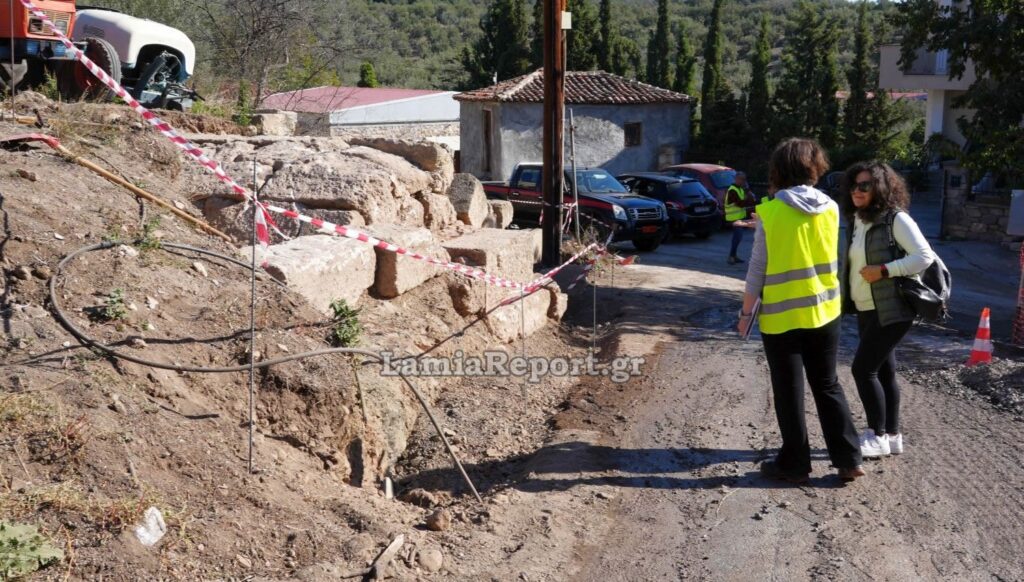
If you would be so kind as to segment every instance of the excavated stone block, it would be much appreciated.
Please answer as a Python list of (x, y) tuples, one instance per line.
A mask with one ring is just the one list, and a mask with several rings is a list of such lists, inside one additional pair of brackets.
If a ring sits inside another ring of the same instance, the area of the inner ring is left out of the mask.
[(353, 138), (349, 140), (352, 145), (362, 145), (402, 157), (423, 170), (430, 173), (433, 191), (441, 193), (446, 192), (452, 181), (454, 174), (454, 159), (450, 150), (444, 145), (427, 141), (418, 141), (384, 138)]
[(478, 179), (470, 174), (461, 173), (455, 175), (447, 193), (450, 200), (456, 211), (459, 220), (468, 225), (475, 227), (481, 227), (488, 215), (489, 209), (488, 202), (482, 186)]
[[(350, 239), (324, 235), (299, 237), (270, 247), (265, 254), (267, 272), (307, 299), (310, 304), (325, 313), (330, 313), (330, 303), (336, 299), (343, 299), (351, 306), (357, 305), (366, 290), (373, 285), (375, 276), (376, 256), (371, 245)], [(241, 250), (243, 256), (250, 256), (251, 248)]]
[(493, 224), (490, 225), (491, 228), (506, 229), (512, 223), (513, 217), (513, 207), (511, 202), (506, 200), (488, 200), (489, 210), (489, 221), (493, 220)]
[[(214, 196), (203, 201), (203, 213), (210, 224), (244, 243), (251, 240), (253, 221), (251, 208), (244, 210), (246, 205), (233, 199)], [(357, 211), (328, 210), (305, 207), (301, 205), (284, 205), (304, 215), (321, 218), (326, 221), (346, 226), (361, 227), (366, 224), (363, 218)], [(271, 214), (272, 218), (280, 231), (289, 237), (314, 234), (319, 232), (310, 224), (278, 214)]]
[[(488, 328), (497, 340), (507, 343), (522, 337), (528, 337), (545, 326), (549, 320), (548, 314), (551, 306), (551, 294), (543, 289), (514, 303), (494, 309), (487, 314), (486, 321)], [(505, 296), (514, 296), (513, 293)]]
[(258, 128), (258, 132), (263, 135), (280, 136), (289, 136), (294, 135), (298, 117), (297, 112), (269, 110), (265, 112), (256, 112), (251, 117), (253, 125)]
[(533, 279), (533, 266), (535, 262), (535, 249), (539, 245), (540, 233), (539, 229), (520, 230), (507, 230), (483, 229), (442, 243), (454, 261), (458, 261), (468, 265), (481, 267), (489, 273), (521, 282), (528, 282)]
[[(382, 298), (393, 298), (410, 290), (442, 272), (441, 268), (423, 261), (414, 259), (381, 249), (374, 248), (377, 255), (374, 289)], [(366, 231), (378, 238), (424, 255), (448, 261), (448, 253), (433, 237), (432, 233), (424, 228), (413, 228), (394, 225), (374, 225)]]
[(419, 198), (424, 208), (424, 222), (426, 226), (432, 230), (437, 231), (443, 230), (455, 223), (458, 219), (454, 208), (449, 198), (443, 195), (432, 193), (422, 193)]
[(365, 146), (358, 146), (345, 150), (346, 154), (364, 159), (384, 169), (392, 174), (406, 187), (407, 191), (414, 194), (429, 190), (431, 185), (430, 174), (418, 168), (402, 157)]

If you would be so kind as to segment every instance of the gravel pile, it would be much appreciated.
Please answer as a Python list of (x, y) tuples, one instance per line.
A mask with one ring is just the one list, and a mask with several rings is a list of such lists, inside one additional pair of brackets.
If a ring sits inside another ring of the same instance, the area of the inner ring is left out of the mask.
[(1005, 359), (996, 359), (992, 363), (968, 367), (957, 365), (935, 370), (918, 371), (909, 368), (902, 370), (903, 374), (911, 378), (915, 383), (942, 388), (962, 396), (974, 396), (981, 397), (999, 408), (1020, 416), (1024, 416), (1024, 362)]

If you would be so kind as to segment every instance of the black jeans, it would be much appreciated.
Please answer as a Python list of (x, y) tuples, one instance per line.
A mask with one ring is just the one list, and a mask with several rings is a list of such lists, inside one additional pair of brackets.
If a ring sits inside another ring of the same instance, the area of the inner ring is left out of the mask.
[(857, 312), (859, 343), (851, 369), (867, 417), (868, 425), (877, 434), (899, 434), (899, 417), (900, 393), (896, 375), (895, 348), (912, 326), (912, 321), (896, 323), (885, 326), (881, 325), (876, 310)]
[(810, 386), (820, 420), (829, 457), (836, 468), (850, 468), (860, 465), (862, 461), (857, 434), (846, 398), (836, 373), (840, 321), (839, 317), (821, 328), (792, 330), (781, 334), (761, 334), (771, 374), (775, 408), (783, 443), (777, 459), (780, 469), (797, 473), (809, 473), (811, 469), (810, 450), (806, 425), (804, 401), (804, 372)]
[(744, 236), (745, 228), (733, 225), (732, 228), (732, 237), (729, 257), (737, 257), (738, 248)]

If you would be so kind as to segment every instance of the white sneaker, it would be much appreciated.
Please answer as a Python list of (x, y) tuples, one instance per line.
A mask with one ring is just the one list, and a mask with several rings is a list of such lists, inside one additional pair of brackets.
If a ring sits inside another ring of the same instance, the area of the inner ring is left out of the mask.
[(860, 448), (863, 457), (880, 457), (890, 455), (891, 451), (888, 435), (884, 434), (880, 435), (876, 435), (872, 429), (868, 429), (860, 436)]
[(892, 455), (896, 455), (904, 453), (903, 442), (903, 438), (901, 433), (893, 435), (887, 435), (890, 452)]

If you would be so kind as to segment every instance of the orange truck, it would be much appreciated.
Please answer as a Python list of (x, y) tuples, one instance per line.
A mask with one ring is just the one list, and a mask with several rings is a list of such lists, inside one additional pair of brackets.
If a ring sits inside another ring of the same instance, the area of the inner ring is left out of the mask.
[[(145, 105), (180, 109), (188, 107), (197, 95), (183, 84), (192, 74), (195, 58), (195, 47), (185, 34), (169, 26), (102, 8), (76, 8), (75, 0), (34, 0), (33, 4), (45, 13), (59, 31), (70, 38), (84, 54)], [(0, 0), (0, 90), (23, 87), (30, 88), (43, 84), (48, 76), (55, 78), (60, 92), (65, 99), (102, 98), (112, 95), (83, 65), (74, 61), (55, 33), (18, 0)]]

